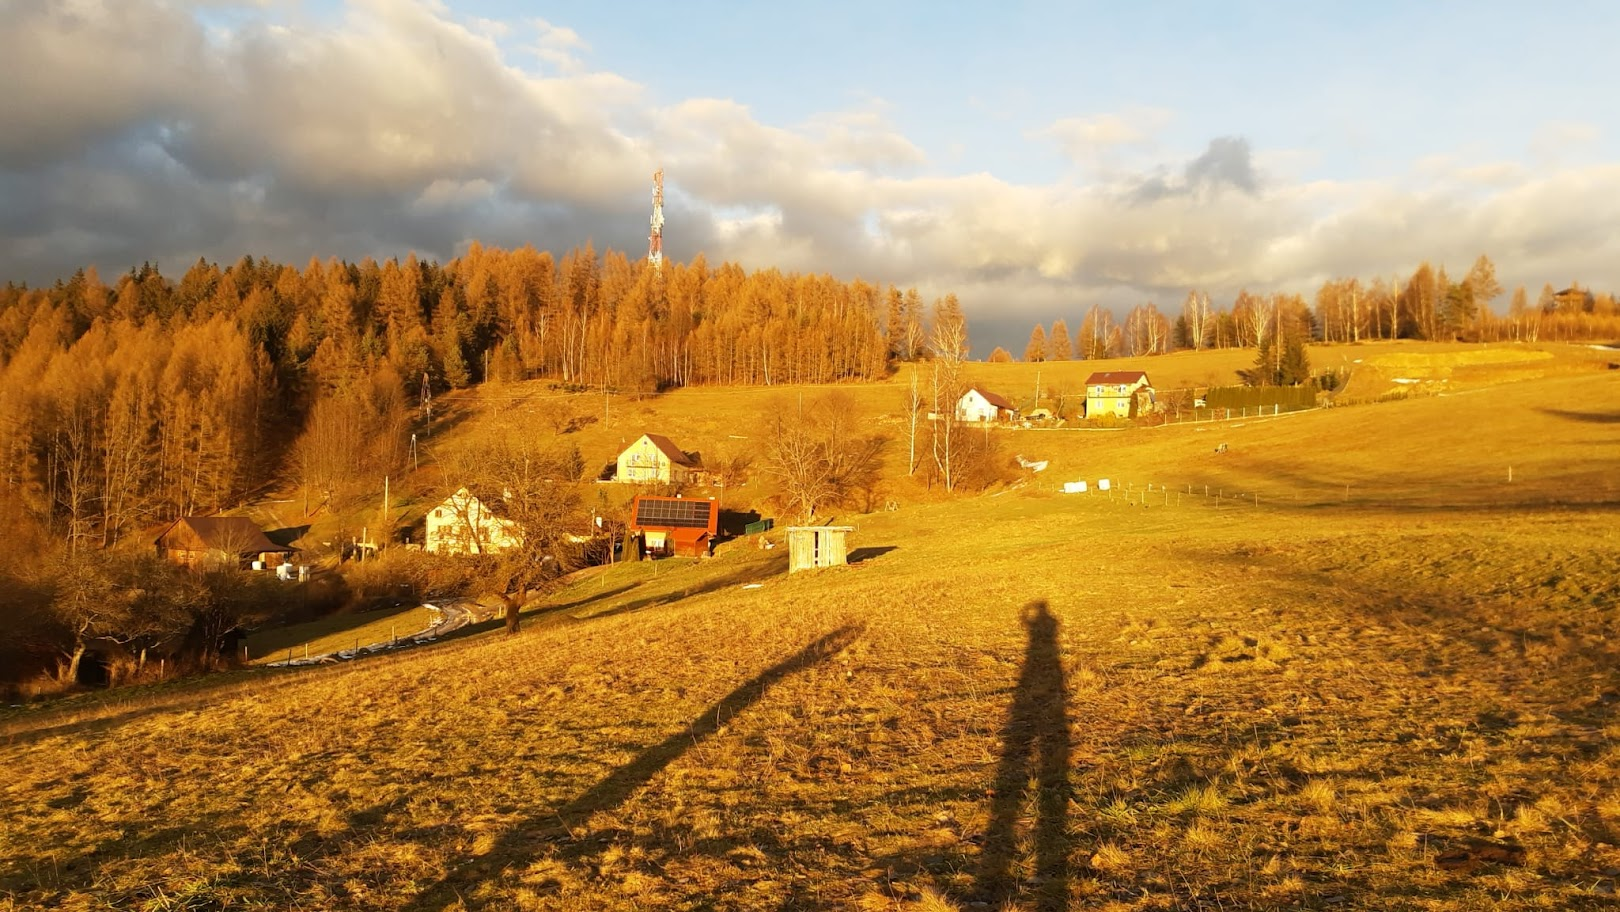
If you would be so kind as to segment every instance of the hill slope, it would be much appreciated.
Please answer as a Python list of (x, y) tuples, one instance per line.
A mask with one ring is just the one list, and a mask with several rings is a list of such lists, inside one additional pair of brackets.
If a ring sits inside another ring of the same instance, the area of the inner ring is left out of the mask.
[[(786, 576), (781, 552), (735, 543), (711, 561), (628, 564), (585, 575), (534, 612), (520, 637), (480, 636), (336, 669), (249, 673), (5, 714), (0, 722), (5, 781), (0, 892), (16, 908), (603, 909), (968, 908), (1061, 908), (1607, 907), (1620, 859), (1620, 645), (1620, 547), (1612, 477), (1620, 420), (1608, 376), (1515, 383), (1495, 391), (1221, 426), (1230, 450), (1216, 458), (1213, 433), (1186, 426), (1132, 434), (1016, 432), (1009, 445), (1054, 464), (1007, 493), (857, 517), (853, 566)], [(1057, 482), (1106, 473), (1154, 496), (1064, 496)], [(1260, 493), (1259, 502), (1186, 494), (1205, 482)], [(1508, 459), (1520, 472), (1510, 486), (1493, 468)]]

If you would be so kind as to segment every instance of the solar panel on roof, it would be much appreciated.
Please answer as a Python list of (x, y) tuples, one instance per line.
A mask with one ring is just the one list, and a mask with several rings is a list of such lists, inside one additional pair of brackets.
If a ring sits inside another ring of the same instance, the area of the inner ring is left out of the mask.
[(709, 519), (712, 503), (705, 500), (654, 500), (642, 498), (637, 502), (636, 525), (644, 527), (691, 528), (706, 529), (709, 525)]

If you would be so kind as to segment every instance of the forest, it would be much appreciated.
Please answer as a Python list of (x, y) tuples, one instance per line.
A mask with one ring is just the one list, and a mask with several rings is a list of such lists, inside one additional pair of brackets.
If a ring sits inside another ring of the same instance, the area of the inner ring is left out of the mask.
[[(890, 335), (910, 358), (920, 349), (924, 307), (916, 292), (772, 270), (748, 273), (730, 262), (711, 269), (702, 258), (656, 271), (617, 252), (599, 256), (588, 245), (558, 258), (531, 248), (503, 251), (477, 246), (445, 266), (417, 259), (310, 262), (302, 269), (247, 257), (225, 269), (200, 260), (175, 282), (146, 265), (104, 285), (92, 268), (43, 290), (10, 285), (0, 291), (0, 496), (15, 516), (29, 516), (73, 549), (106, 547), (130, 531), (164, 519), (230, 508), (283, 481), (339, 501), (362, 467), (373, 473), (402, 465), (408, 444), (408, 414), (426, 395), (483, 381), (546, 378), (568, 387), (647, 392), (680, 385), (822, 383), (879, 377), (888, 369)], [(960, 312), (953, 297), (937, 304)]]
[[(1165, 313), (1152, 302), (1135, 305), (1121, 321), (1101, 305), (1089, 308), (1072, 335), (1065, 319), (1034, 326), (1023, 354), (1024, 361), (1058, 361), (1161, 354), (1177, 350), (1215, 348), (1265, 348), (1269, 339), (1335, 342), (1405, 339), (1525, 342), (1620, 338), (1620, 306), (1612, 293), (1597, 294), (1575, 281), (1561, 291), (1546, 283), (1532, 305), (1523, 286), (1514, 289), (1504, 315), (1493, 312), (1491, 302), (1503, 294), (1493, 262), (1482, 254), (1462, 278), (1453, 280), (1445, 269), (1424, 261), (1407, 278), (1334, 278), (1323, 283), (1315, 293), (1314, 306), (1300, 293), (1278, 292), (1263, 296), (1240, 290), (1228, 307), (1215, 306), (1205, 290), (1188, 290), (1178, 313)], [(1001, 348), (991, 354), (991, 360), (1013, 361), (1011, 353)]]

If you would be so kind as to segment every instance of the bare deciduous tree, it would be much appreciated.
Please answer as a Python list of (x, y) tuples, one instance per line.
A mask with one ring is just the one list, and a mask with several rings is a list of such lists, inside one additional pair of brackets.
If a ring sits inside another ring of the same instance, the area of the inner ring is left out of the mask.
[(834, 392), (791, 407), (773, 407), (767, 415), (763, 432), (762, 469), (781, 484), (787, 509), (808, 523), (824, 506), (844, 500), (871, 487), (876, 479), (884, 437), (860, 433), (853, 402), (846, 394)]

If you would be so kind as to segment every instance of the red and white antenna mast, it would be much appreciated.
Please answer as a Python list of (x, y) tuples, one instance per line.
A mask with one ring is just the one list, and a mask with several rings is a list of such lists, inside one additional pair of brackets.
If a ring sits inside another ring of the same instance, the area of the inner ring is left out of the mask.
[(662, 231), (664, 222), (663, 209), (663, 171), (662, 167), (653, 174), (654, 187), (649, 244), (648, 262), (656, 269), (661, 269), (663, 257), (662, 248)]

